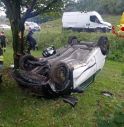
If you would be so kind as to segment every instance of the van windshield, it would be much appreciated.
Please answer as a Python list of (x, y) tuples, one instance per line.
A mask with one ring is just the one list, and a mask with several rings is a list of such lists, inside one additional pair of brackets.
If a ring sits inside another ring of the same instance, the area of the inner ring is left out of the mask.
[(100, 24), (101, 23), (98, 18), (94, 15), (92, 16), (90, 16), (90, 21), (95, 23), (99, 23)]

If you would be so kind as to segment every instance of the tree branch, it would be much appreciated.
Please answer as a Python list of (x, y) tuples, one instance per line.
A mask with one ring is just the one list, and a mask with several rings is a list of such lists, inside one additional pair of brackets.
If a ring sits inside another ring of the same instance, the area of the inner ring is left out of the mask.
[(27, 18), (31, 18), (36, 16), (39, 15), (39, 14), (44, 12), (50, 8), (51, 6), (60, 1), (61, 0), (54, 0), (47, 5), (47, 6), (42, 9), (38, 11), (31, 12), (28, 16)]
[(32, 5), (29, 5), (27, 10), (22, 18), (22, 19), (26, 20), (28, 16), (28, 14), (29, 16), (32, 11), (37, 1), (38, 0), (33, 0), (31, 4)]

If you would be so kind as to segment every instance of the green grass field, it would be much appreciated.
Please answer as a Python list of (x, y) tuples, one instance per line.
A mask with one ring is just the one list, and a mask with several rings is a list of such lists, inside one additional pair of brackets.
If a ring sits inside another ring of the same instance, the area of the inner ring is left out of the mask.
[[(4, 55), (5, 59), (5, 65), (3, 73), (3, 82), (0, 88), (0, 127), (124, 127), (124, 66), (123, 62), (115, 62), (107, 59), (104, 69), (97, 75), (95, 82), (83, 93), (79, 94), (74, 94), (73, 96), (77, 97), (79, 101), (75, 108), (73, 108), (69, 105), (63, 102), (62, 98), (54, 99), (49, 99), (49, 100), (35, 96), (31, 93), (23, 90), (19, 88), (17, 83), (13, 79), (10, 72), (10, 65), (13, 64), (12, 56), (13, 56), (11, 45), (10, 43)], [(54, 44), (58, 47), (66, 43), (67, 37), (70, 35), (76, 35), (82, 40), (97, 40), (102, 33), (80, 33), (66, 32), (61, 34), (61, 27), (60, 19), (56, 21), (47, 23), (43, 25), (43, 30), (35, 35), (37, 39), (40, 47), (39, 51), (32, 52), (33, 55), (37, 56), (41, 56), (41, 52), (42, 48), (49, 45)], [(101, 94), (102, 91), (109, 91), (114, 95), (111, 97), (106, 97)], [(114, 20), (114, 17), (110, 17), (106, 16), (106, 19), (111, 20), (115, 23), (119, 20), (118, 15)], [(8, 34), (10, 42), (11, 42), (11, 36)], [(108, 37), (113, 35), (107, 34)], [(121, 55), (124, 57), (124, 54)]]

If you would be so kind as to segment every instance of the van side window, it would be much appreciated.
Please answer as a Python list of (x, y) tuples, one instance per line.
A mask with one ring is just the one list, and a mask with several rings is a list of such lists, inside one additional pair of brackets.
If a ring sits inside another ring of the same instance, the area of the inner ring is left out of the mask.
[(100, 23), (99, 19), (95, 16), (90, 16), (90, 21), (96, 23)]

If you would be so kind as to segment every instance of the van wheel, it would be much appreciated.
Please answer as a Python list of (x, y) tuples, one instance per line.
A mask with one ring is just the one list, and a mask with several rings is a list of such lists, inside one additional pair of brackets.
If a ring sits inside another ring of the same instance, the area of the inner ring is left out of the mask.
[(107, 33), (105, 32), (109, 32), (111, 31), (107, 28), (102, 28), (102, 32)]
[(95, 32), (102, 32), (101, 28), (96, 28)]
[(79, 43), (76, 36), (70, 36), (68, 39), (68, 44), (71, 45), (78, 44)]
[(109, 45), (108, 38), (104, 36), (101, 36), (99, 39), (97, 44), (100, 48), (103, 55), (107, 55), (109, 52)]
[(106, 27), (106, 32), (110, 32), (111, 30), (107, 28)]

